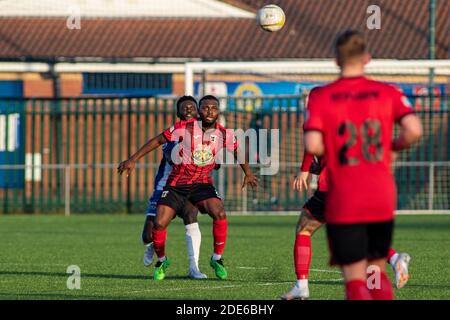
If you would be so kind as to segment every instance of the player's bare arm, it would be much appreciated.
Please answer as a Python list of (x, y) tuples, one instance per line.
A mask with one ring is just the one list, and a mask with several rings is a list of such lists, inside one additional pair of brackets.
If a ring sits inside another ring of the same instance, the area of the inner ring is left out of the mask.
[(151, 139), (145, 144), (135, 153), (128, 159), (120, 163), (117, 169), (120, 176), (125, 170), (127, 173), (127, 178), (135, 168), (135, 163), (141, 158), (148, 153), (154, 150), (163, 144), (167, 142), (166, 138), (165, 138), (162, 133), (157, 136)]
[(419, 117), (413, 114), (410, 114), (403, 117), (399, 124), (400, 126), (400, 131), (399, 135), (393, 142), (393, 151), (399, 151), (408, 148), (419, 141), (422, 135), (422, 125), (420, 121)]
[(305, 133), (305, 145), (306, 151), (316, 156), (322, 156), (324, 152), (324, 148), (323, 139), (322, 133), (318, 131), (309, 131)]

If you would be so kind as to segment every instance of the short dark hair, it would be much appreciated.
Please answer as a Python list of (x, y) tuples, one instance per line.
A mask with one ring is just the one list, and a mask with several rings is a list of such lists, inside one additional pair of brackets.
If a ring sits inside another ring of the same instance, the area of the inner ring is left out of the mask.
[(199, 102), (199, 107), (203, 101), (208, 100), (215, 100), (219, 106), (220, 104), (220, 102), (218, 98), (212, 95), (206, 95), (202, 97)]
[(335, 42), (334, 48), (336, 57), (337, 57), (338, 61), (345, 62), (355, 57), (360, 56), (367, 52), (367, 47), (366, 42), (362, 33), (356, 30), (347, 30), (339, 34)]
[(182, 103), (186, 101), (190, 101), (194, 102), (194, 103), (197, 108), (197, 100), (192, 96), (188, 95), (184, 95), (178, 99), (176, 103), (177, 111), (178, 113)]

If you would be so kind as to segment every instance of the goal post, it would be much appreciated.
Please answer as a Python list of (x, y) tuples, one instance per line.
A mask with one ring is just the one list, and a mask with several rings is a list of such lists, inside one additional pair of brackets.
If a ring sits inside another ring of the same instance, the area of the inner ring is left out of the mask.
[[(224, 167), (218, 174), (219, 190), (223, 191), (227, 204), (232, 210), (240, 213), (269, 211), (286, 212), (292, 210), (305, 200), (304, 195), (300, 196), (291, 190), (292, 177), (298, 172), (303, 155), (303, 141), (301, 131), (304, 116), (305, 98), (312, 87), (332, 81), (338, 77), (339, 69), (333, 60), (319, 60), (231, 62), (194, 62), (185, 64), (185, 94), (196, 96), (212, 94), (219, 98), (223, 114), (223, 123), (229, 128), (256, 129), (279, 129), (279, 174), (261, 177), (263, 193), (236, 193), (232, 184), (239, 178), (239, 167)], [(395, 176), (398, 186), (398, 213), (450, 213), (450, 163), (448, 159), (450, 152), (450, 106), (449, 102), (450, 60), (374, 60), (366, 66), (366, 73), (370, 78), (394, 84), (405, 92), (424, 124), (424, 137), (419, 145), (401, 154), (395, 165)], [(429, 79), (431, 73), (435, 78), (433, 90), (431, 90)]]
[[(332, 58), (327, 60), (267, 61), (235, 62), (189, 62), (185, 64), (185, 94), (190, 95), (194, 95), (194, 84), (195, 74), (200, 74), (204, 72), (211, 73), (221, 73), (228, 74), (232, 73), (241, 74), (261, 74), (274, 75), (278, 74), (291, 75), (309, 75), (313, 76), (322, 75), (338, 75), (339, 69)], [(366, 66), (366, 74), (374, 76), (428, 76), (432, 71), (436, 77), (450, 77), (450, 60), (394, 60), (374, 59)]]

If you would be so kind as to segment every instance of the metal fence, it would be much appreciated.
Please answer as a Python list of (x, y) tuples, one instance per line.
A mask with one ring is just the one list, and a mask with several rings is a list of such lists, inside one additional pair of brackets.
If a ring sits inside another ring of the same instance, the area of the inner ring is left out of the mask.
[[(153, 188), (153, 181), (161, 155), (161, 151), (148, 155), (138, 166), (135, 173), (128, 179), (119, 176), (115, 170), (119, 162), (125, 159), (150, 138), (172, 125), (175, 120), (174, 99), (166, 98), (119, 97), (65, 99), (0, 99), (0, 213), (32, 213), (67, 212), (78, 213), (143, 212)], [(296, 211), (308, 195), (295, 192), (291, 189), (292, 178), (298, 169), (303, 155), (302, 128), (303, 123), (304, 97), (299, 96), (288, 97), (244, 98), (227, 97), (221, 100), (222, 106), (226, 107), (220, 121), (230, 128), (275, 128), (280, 130), (280, 173), (273, 176), (262, 176), (258, 192), (252, 190), (241, 192), (242, 175), (239, 168), (225, 165), (217, 172), (213, 173), (219, 191), (224, 197), (227, 210), (240, 212), (269, 211)], [(449, 105), (447, 96), (415, 96), (410, 98), (423, 122), (425, 135), (420, 145), (401, 154), (395, 167), (395, 173), (398, 189), (398, 210), (449, 210), (450, 158)]]

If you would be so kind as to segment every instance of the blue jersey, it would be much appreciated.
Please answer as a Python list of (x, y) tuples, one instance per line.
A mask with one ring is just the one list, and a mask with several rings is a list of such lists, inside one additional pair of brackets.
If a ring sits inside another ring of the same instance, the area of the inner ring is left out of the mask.
[(171, 155), (172, 150), (175, 146), (177, 142), (169, 142), (163, 145), (163, 157), (160, 163), (157, 174), (155, 178), (154, 185), (154, 191), (152, 195), (149, 200), (147, 209), (146, 214), (149, 216), (156, 216), (156, 210), (157, 204), (162, 195), (163, 189), (165, 186), (168, 178), (172, 170)]
[(155, 178), (154, 185), (154, 190), (157, 191), (162, 191), (166, 184), (168, 176), (169, 176), (172, 171), (172, 164), (170, 160), (171, 156), (172, 149), (175, 147), (176, 143), (174, 142), (169, 142), (165, 144), (164, 144), (162, 148), (163, 148), (163, 157), (160, 163), (157, 174)]

